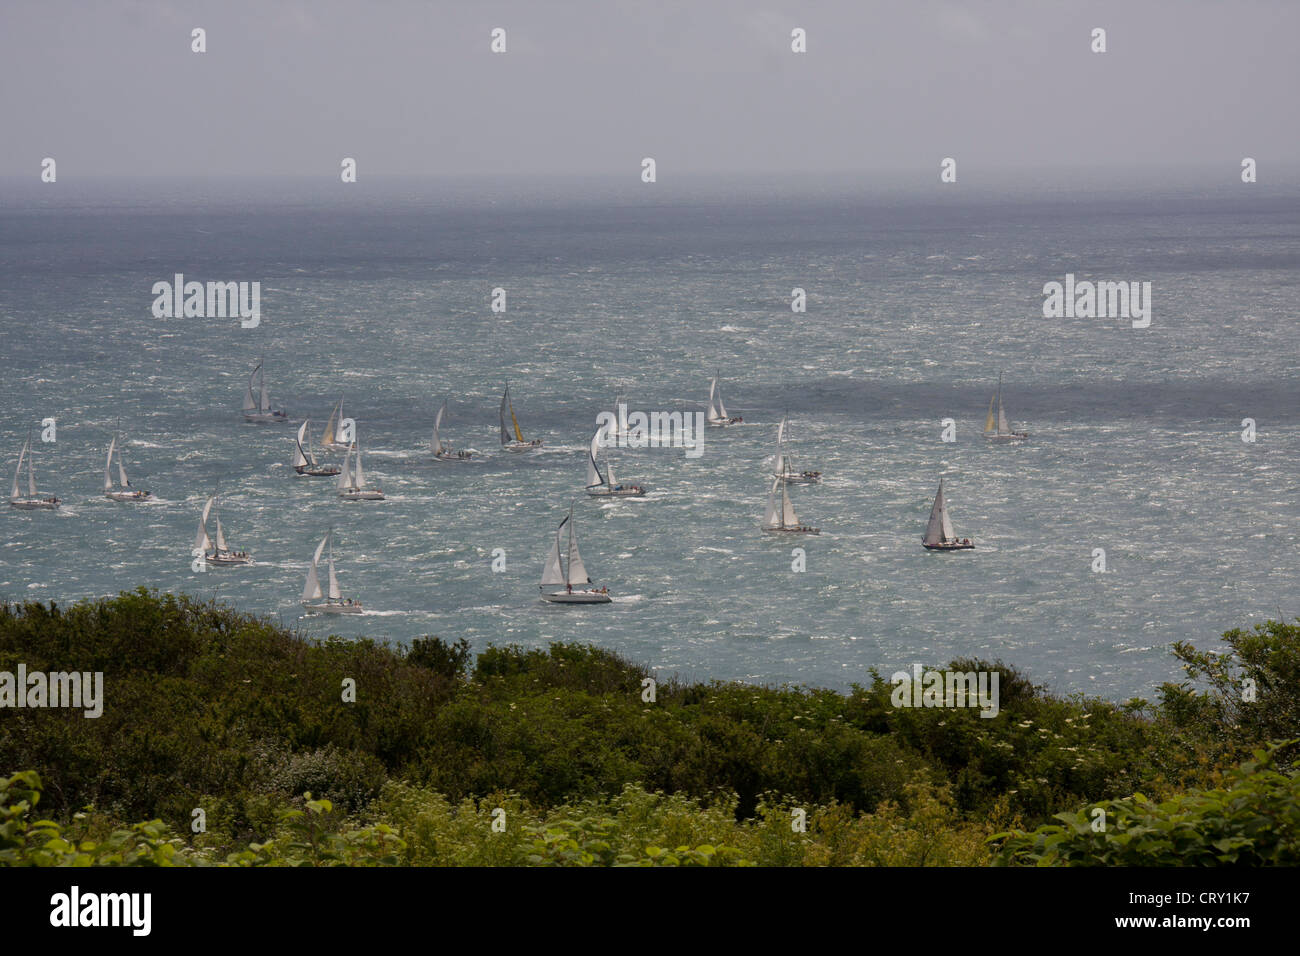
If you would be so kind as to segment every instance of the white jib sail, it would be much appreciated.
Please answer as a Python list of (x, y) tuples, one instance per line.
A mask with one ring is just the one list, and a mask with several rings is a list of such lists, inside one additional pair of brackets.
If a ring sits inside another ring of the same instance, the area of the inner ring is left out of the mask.
[(353, 479), (354, 485), (357, 489), (361, 489), (365, 487), (360, 444), (356, 442), (356, 461)]
[(199, 524), (194, 547), (206, 551), (211, 549), (211, 542), (206, 531), (206, 523), (213, 504), (213, 498), (209, 496), (203, 510)]
[(308, 422), (304, 421), (297, 433), (295, 441), (295, 451), (291, 465), (295, 468), (301, 467), (307, 464), (307, 459), (304, 454), (304, 449), (303, 444), (306, 433)]
[(570, 518), (566, 517), (557, 529), (554, 540), (545, 563), (541, 581), (539, 586), (543, 588), (555, 586), (563, 586), (566, 582), (561, 564), (560, 549), (560, 533)]
[(512, 434), (508, 431), (505, 420), (506, 411), (509, 404), (509, 388), (507, 386), (503, 394), (499, 412), (500, 422), (500, 441), (502, 446), (506, 446), (512, 439)]
[(222, 525), (218, 514), (216, 518), (216, 547), (219, 552), (229, 551), (230, 550), (224, 536)]
[(341, 421), (342, 415), (343, 398), (341, 397), (335, 408), (331, 413), (322, 435), (322, 443), (325, 445), (333, 445), (337, 443), (336, 431), (338, 422)]
[(763, 521), (763, 528), (781, 528), (781, 516), (777, 502), (778, 487), (782, 484), (779, 477), (774, 480), (770, 489)]
[(349, 445), (337, 486), (339, 490), (350, 490), (352, 487), (351, 464), (353, 445)]
[(322, 595), (317, 572), (319, 560), (328, 540), (328, 536), (321, 541), (315, 551), (307, 577), (301, 601), (305, 602), (320, 599)]
[(28, 449), (28, 444), (24, 443), (15, 471), (13, 481), (11, 492), (11, 499), (17, 499), (21, 497), (20, 490), (20, 477), (22, 468)]
[(588, 490), (600, 487), (606, 484), (605, 478), (601, 473), (597, 458), (599, 443), (603, 430), (598, 428), (590, 443), (587, 469), (586, 486)]
[(104, 492), (113, 492), (114, 488), (111, 473), (111, 468), (115, 443), (115, 436), (110, 442), (105, 468), (104, 479)]
[(435, 420), (432, 449), (434, 455), (438, 455), (442, 453), (442, 446), (440, 440), (440, 426), (447, 407), (446, 401), (444, 401), (438, 411)]

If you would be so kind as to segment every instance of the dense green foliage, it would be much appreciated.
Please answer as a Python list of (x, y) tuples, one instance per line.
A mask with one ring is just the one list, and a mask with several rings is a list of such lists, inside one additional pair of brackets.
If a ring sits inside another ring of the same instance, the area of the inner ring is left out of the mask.
[[(364, 639), (313, 641), (227, 608), (140, 591), (64, 608), (32, 603), (0, 607), (0, 669), (104, 671), (105, 709), (97, 720), (66, 709), (0, 711), (0, 772), (37, 771), (47, 826), (30, 819), (35, 779), (10, 780), (10, 804), (33, 829), (0, 853), (62, 853), (58, 840), (126, 853), (205, 863), (804, 863), (982, 863), (998, 848), (983, 842), (992, 832), (1048, 824), (1055, 814), (1122, 802), (1136, 791), (1166, 802), (1191, 788), (1219, 788), (1225, 771), (1267, 739), (1299, 735), (1296, 682), (1300, 628), (1271, 622), (1252, 634), (1228, 632), (1229, 653), (1215, 656), (1176, 645), (1190, 679), (1207, 678), (1208, 690), (1167, 684), (1158, 705), (1054, 697), (1002, 662), (956, 661), (951, 669), (999, 672), (1001, 711), (991, 719), (972, 709), (896, 708), (880, 674), (848, 694), (792, 687), (660, 683), (654, 702), (641, 699), (647, 671), (598, 648), (556, 644), (545, 650), (490, 646), (473, 659), (467, 642), (422, 638), (407, 650)], [(1014, 837), (1004, 838), (1002, 861), (1037, 862)], [(489, 815), (498, 806), (508, 811), (505, 832), (491, 831)], [(789, 809), (807, 813), (807, 833), (791, 830)], [(188, 832), (193, 809), (206, 813), (207, 832)], [(1254, 701), (1239, 705), (1245, 680), (1253, 681)], [(344, 700), (345, 681), (355, 681), (355, 700)], [(1122, 830), (1118, 808), (1107, 838)], [(1050, 862), (1080, 861), (1062, 850)], [(130, 829), (119, 821), (156, 820)]]
[(1248, 761), (1230, 773), (1225, 787), (1188, 793), (1155, 805), (1140, 793), (1124, 800), (1106, 801), (1083, 812), (1057, 814), (1063, 825), (1046, 825), (1029, 834), (996, 834), (995, 841), (1005, 838), (997, 862), (1007, 864), (1110, 866), (1116, 865), (1167, 866), (1260, 865), (1300, 865), (1300, 771), (1279, 772), (1274, 765), (1275, 752), (1259, 750), (1254, 761)]

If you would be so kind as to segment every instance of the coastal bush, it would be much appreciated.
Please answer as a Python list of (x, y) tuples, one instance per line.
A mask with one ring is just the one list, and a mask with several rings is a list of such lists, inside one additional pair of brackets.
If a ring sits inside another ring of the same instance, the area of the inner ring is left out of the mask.
[[(284, 812), (304, 810), (308, 792), (331, 809), (310, 819), (340, 829), (368, 819), (399, 784), (446, 801), (452, 815), (502, 793), (566, 837), (539, 830), (525, 842), (468, 843), (476, 860), (550, 859), (574, 852), (606, 859), (594, 844), (608, 842), (637, 865), (687, 861), (677, 848), (727, 847), (708, 862), (972, 860), (971, 832), (1048, 823), (1056, 813), (1140, 793), (1159, 803), (1189, 789), (1213, 790), (1250, 748), (1295, 725), (1298, 628), (1271, 624), (1224, 635), (1230, 651), (1218, 657), (1175, 645), (1190, 679), (1209, 682), (1208, 693), (1172, 684), (1159, 704), (1055, 696), (1004, 662), (953, 661), (949, 669), (998, 673), (999, 713), (983, 718), (978, 709), (895, 707), (892, 684), (878, 674), (846, 694), (802, 687), (660, 681), (655, 702), (641, 700), (647, 669), (600, 648), (556, 643), (547, 648), (487, 646), (472, 661), (468, 641), (424, 638), (400, 649), (367, 638), (311, 640), (227, 607), (140, 590), (65, 607), (32, 603), (0, 606), (0, 670), (103, 670), (104, 714), (94, 720), (65, 709), (6, 710), (0, 723), (0, 772), (32, 769), (42, 776), (47, 814), (67, 825), (89, 805), (96, 809), (79, 823), (103, 838), (113, 821), (162, 819), (204, 851), (241, 852), (282, 832)], [(722, 813), (750, 829), (655, 835), (658, 857), (580, 821), (605, 818), (631, 788), (693, 803), (689, 814)], [(812, 850), (777, 826), (776, 807), (805, 808), (817, 842)], [(207, 813), (207, 833), (187, 833), (194, 808)], [(1256, 700), (1237, 706), (1247, 679), (1255, 681)], [(355, 682), (355, 700), (343, 700), (344, 682)], [(922, 822), (943, 820), (944, 836)]]
[(1211, 790), (1189, 792), (1156, 804), (1140, 793), (1055, 816), (1062, 823), (1041, 826), (1031, 832), (1017, 831), (995, 834), (989, 841), (999, 844), (996, 860), (999, 865), (1138, 866), (1299, 865), (1300, 861), (1300, 771), (1283, 772), (1276, 768), (1277, 747), (1255, 752), (1254, 759), (1229, 772), (1225, 786)]

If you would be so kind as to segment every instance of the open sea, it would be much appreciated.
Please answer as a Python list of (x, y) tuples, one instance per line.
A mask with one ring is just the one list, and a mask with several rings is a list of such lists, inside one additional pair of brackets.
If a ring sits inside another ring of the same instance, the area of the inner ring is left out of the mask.
[[(846, 184), (793, 191), (787, 183), (513, 184), (78, 183), (62, 169), (59, 184), (0, 183), (0, 455), (8, 482), (27, 432), (55, 418), (58, 438), (34, 451), (39, 488), (65, 500), (59, 513), (0, 510), (0, 599), (69, 602), (142, 586), (215, 598), (313, 635), (365, 635), (394, 643), (427, 634), (487, 643), (593, 642), (671, 676), (834, 687), (963, 656), (1005, 660), (1055, 690), (1126, 700), (1182, 676), (1167, 646), (1178, 639), (1213, 648), (1224, 629), (1300, 612), (1300, 370), (1300, 190), (1268, 184), (1074, 189), (996, 185), (871, 190)], [(599, 502), (584, 496), (585, 453), (597, 417), (621, 391), (630, 410), (702, 412), (715, 369), (738, 427), (707, 430), (701, 457), (668, 448), (610, 450), (619, 478), (649, 486), (646, 499)], [(245, 425), (239, 412), (250, 370), (264, 355), (273, 404), (319, 430), (340, 395), (357, 425), (369, 477), (389, 495), (383, 503), (344, 503), (330, 480), (293, 477), (293, 425)], [(154, 318), (152, 285), (178, 273), (197, 281), (260, 281), (261, 325), (246, 330), (233, 318)], [(1043, 284), (1066, 277), (1153, 283), (1151, 327), (1111, 318), (1043, 318)], [(585, 565), (615, 596), (611, 606), (565, 609), (540, 602), (537, 584), (553, 532), (573, 501)], [(789, 411), (796, 464), (824, 472), (824, 483), (790, 490), (800, 517), (822, 535), (779, 540), (759, 532), (778, 422)], [(304, 617), (298, 603), (312, 550), (332, 526), (342, 588), (369, 609), (356, 618)], [(191, 571), (191, 548), (204, 498), (219, 487), (226, 537), (254, 555), (255, 567)], [(932, 555), (919, 542), (941, 476), (957, 533), (976, 539), (976, 552)], [(130, 478), (158, 500), (134, 506), (101, 498), (105, 450), (120, 423)], [(497, 445), (497, 403), (508, 380), (525, 437), (545, 439), (540, 452), (508, 456)], [(1000, 371), (1008, 418), (1033, 436), (1022, 445), (990, 445), (979, 434)], [(448, 398), (444, 440), (484, 453), (474, 464), (436, 463), (428, 454), (435, 411)], [(807, 290), (807, 313), (791, 312), (792, 288)], [(506, 313), (490, 311), (493, 288), (506, 289)], [(792, 571), (792, 548), (806, 549), (806, 571)], [(1257, 441), (1242, 441), (1243, 418), (1256, 421)], [(940, 440), (945, 418), (955, 420), (956, 442)], [(1106, 573), (1093, 572), (1094, 549), (1105, 549)]]

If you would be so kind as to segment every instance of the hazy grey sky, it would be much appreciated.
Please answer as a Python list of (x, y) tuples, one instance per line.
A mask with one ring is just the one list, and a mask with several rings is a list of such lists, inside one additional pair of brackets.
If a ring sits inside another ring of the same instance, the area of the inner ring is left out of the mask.
[[(3, 0), (0, 4), (0, 175), (37, 176), (42, 157), (55, 157), (61, 183), (71, 177), (260, 175), (337, 178), (342, 157), (356, 157), (361, 177), (438, 174), (638, 174), (641, 157), (655, 157), (661, 182), (669, 173), (930, 168), (952, 155), (963, 173), (985, 166), (1238, 164), (1249, 155), (1265, 170), (1299, 162), (1300, 2), (1013, 2), (1009, 0), (854, 2), (527, 0), (520, 2), (390, 2), (386, 0), (226, 0), (207, 2)], [(507, 30), (508, 53), (488, 51), (493, 27)], [(191, 53), (191, 28), (207, 29), (207, 53)], [(807, 30), (807, 54), (789, 51), (793, 27)], [(1090, 52), (1092, 28), (1106, 29), (1108, 53)]]

